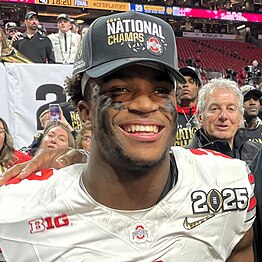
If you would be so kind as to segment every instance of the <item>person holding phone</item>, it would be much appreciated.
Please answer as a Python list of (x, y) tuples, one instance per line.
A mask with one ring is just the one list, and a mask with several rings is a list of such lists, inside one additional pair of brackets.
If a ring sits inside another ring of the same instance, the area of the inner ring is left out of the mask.
[[(59, 104), (50, 104), (48, 109), (47, 109), (41, 113), (39, 117), (41, 125), (44, 129), (45, 130), (47, 126), (49, 126), (50, 122), (52, 122), (59, 121), (65, 128), (66, 126), (66, 130), (69, 130), (71, 135), (75, 139), (77, 138), (78, 132), (73, 129), (64, 116), (63, 112)], [(20, 150), (30, 156), (35, 156), (40, 147), (43, 137), (43, 132), (37, 132), (39, 133), (35, 134), (33, 140), (29, 146), (24, 147), (20, 148)]]
[(61, 120), (60, 112), (60, 108), (59, 104), (50, 104), (49, 107), (50, 114), (50, 118), (52, 121), (56, 121)]

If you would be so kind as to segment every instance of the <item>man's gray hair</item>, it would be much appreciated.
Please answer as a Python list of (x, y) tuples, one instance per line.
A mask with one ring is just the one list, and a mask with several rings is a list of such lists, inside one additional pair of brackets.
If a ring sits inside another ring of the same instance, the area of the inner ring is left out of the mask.
[(198, 98), (198, 102), (197, 106), (199, 114), (203, 114), (206, 106), (206, 102), (207, 96), (217, 89), (225, 89), (229, 90), (236, 95), (236, 96), (238, 100), (238, 108), (240, 112), (243, 116), (244, 110), (243, 105), (244, 99), (242, 94), (237, 83), (234, 81), (227, 79), (219, 78), (217, 79), (212, 79), (199, 90)]

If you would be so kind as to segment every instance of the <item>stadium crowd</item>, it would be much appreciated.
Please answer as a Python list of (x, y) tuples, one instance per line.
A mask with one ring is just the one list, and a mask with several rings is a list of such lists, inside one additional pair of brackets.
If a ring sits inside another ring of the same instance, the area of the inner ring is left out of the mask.
[[(262, 185), (261, 174), (262, 116), (259, 60), (250, 61), (259, 73), (246, 75), (247, 81), (240, 85), (231, 73), (220, 78), (204, 80), (204, 71), (189, 59), (187, 65), (177, 69), (178, 60), (174, 33), (167, 23), (150, 15), (128, 12), (100, 18), (81, 34), (77, 23), (67, 14), (60, 14), (57, 18), (58, 33), (49, 34), (40, 24), (38, 14), (31, 10), (25, 16), (26, 31), (21, 33), (14, 22), (9, 21), (1, 32), (1, 58), (3, 63), (12, 62), (74, 64), (73, 77), (66, 80), (66, 91), (70, 99), (67, 105), (55, 105), (59, 108), (55, 116), (52, 108), (43, 111), (39, 119), (44, 130), (32, 137), (32, 144), (17, 149), (4, 117), (0, 115), (0, 164), (2, 176), (0, 202), (0, 246), (3, 251), (3, 261), (61, 261), (78, 261), (89, 258), (98, 261), (168, 261), (172, 258), (178, 261), (226, 261), (231, 262), (262, 261), (261, 224)], [(135, 53), (126, 43), (122, 45), (106, 45), (106, 22), (127, 21), (129, 18), (162, 27), (161, 33), (144, 31), (145, 37), (160, 37), (164, 34), (167, 47), (160, 51), (153, 47), (147, 52), (141, 50)], [(79, 116), (82, 122), (80, 130), (74, 129), (68, 113), (69, 107)], [(59, 171), (45, 169), (58, 166), (63, 168)], [(25, 220), (30, 226), (30, 234), (25, 230)], [(61, 227), (62, 233), (47, 230)], [(19, 62), (14, 55), (14, 51), (19, 57)], [(19, 252), (12, 251), (17, 247)]]

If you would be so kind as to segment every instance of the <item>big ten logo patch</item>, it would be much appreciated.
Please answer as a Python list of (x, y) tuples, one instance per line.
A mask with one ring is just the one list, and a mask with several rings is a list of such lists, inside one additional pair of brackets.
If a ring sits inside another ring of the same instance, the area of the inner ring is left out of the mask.
[(54, 217), (39, 218), (32, 220), (28, 222), (30, 226), (30, 233), (32, 234), (46, 231), (47, 230), (53, 229), (61, 227), (69, 226), (69, 220), (67, 216), (67, 214), (64, 214)]
[(79, 115), (77, 111), (70, 111), (71, 125), (74, 130), (79, 131), (81, 130), (82, 126), (81, 121)]

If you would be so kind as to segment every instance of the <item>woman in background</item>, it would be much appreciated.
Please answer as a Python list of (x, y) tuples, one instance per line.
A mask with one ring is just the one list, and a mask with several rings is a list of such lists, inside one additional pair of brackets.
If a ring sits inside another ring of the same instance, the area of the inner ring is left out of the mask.
[(61, 121), (57, 120), (59, 121), (51, 121), (46, 124), (43, 134), (39, 149), (42, 149), (47, 148), (52, 149), (70, 147), (75, 148), (75, 141), (70, 129), (68, 126)]
[(88, 127), (86, 128), (83, 126), (79, 133), (77, 137), (76, 144), (77, 149), (84, 149), (84, 150), (89, 152), (90, 150), (91, 141), (92, 135), (91, 127)]
[(29, 160), (33, 158), (32, 157), (25, 154), (14, 148), (13, 140), (6, 122), (0, 117), (0, 174), (1, 174), (7, 169), (11, 167), (15, 164), (24, 162)]

